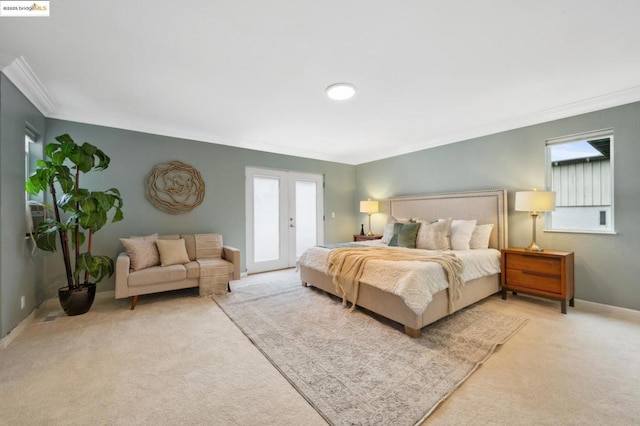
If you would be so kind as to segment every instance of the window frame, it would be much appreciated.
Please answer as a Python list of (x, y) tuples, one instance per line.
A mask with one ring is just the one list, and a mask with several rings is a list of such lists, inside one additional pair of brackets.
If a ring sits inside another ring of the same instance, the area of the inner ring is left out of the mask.
[[(43, 159), (43, 145), (41, 135), (28, 123), (26, 123), (25, 128), (25, 176), (25, 182), (35, 170), (37, 161)], [(32, 195), (28, 193), (25, 188), (25, 202), (31, 201), (44, 202), (44, 194)]]
[(545, 140), (545, 170), (546, 188), (551, 191), (553, 188), (553, 167), (551, 157), (551, 147), (567, 143), (600, 139), (607, 137), (609, 138), (609, 148), (610, 152), (609, 159), (610, 212), (609, 225), (607, 229), (597, 228), (581, 228), (577, 229), (571, 228), (553, 228), (553, 216), (554, 212), (545, 212), (545, 219), (544, 232), (571, 233), (596, 234), (616, 234), (615, 227), (615, 212), (614, 153), (614, 128), (608, 128), (586, 132), (553, 138)]

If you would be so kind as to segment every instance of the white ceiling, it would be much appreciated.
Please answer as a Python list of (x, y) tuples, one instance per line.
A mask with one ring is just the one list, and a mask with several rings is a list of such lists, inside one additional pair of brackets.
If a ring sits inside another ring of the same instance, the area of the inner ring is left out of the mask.
[[(0, 64), (9, 78), (41, 109), (45, 116), (317, 159), (357, 164), (487, 134), (640, 100), (640, 3), (636, 0), (542, 0), (529, 2), (509, 0), (419, 0), (415, 1), (347, 0), (219, 1), (113, 0), (107, 1), (67, 0), (50, 2), (49, 18), (0, 18)], [(332, 102), (324, 94), (325, 87), (335, 82), (350, 82), (358, 88), (357, 96), (348, 101)]]

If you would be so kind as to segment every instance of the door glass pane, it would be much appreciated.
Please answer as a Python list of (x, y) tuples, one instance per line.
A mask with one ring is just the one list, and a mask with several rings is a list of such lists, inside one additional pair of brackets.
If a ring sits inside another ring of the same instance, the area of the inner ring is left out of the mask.
[(307, 249), (317, 244), (317, 211), (316, 196), (317, 186), (316, 182), (304, 181), (296, 181), (295, 188), (296, 208), (296, 257), (298, 257)]
[(261, 177), (254, 177), (254, 262), (277, 260), (279, 257), (280, 250), (279, 239), (279, 179), (275, 178)]

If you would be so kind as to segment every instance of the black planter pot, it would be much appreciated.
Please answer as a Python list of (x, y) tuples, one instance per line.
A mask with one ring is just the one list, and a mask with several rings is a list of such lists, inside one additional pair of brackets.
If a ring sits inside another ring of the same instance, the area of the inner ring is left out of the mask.
[(96, 290), (96, 284), (92, 283), (81, 285), (79, 288), (70, 290), (69, 287), (60, 288), (58, 292), (60, 304), (67, 315), (71, 316), (80, 315), (88, 312), (94, 302)]

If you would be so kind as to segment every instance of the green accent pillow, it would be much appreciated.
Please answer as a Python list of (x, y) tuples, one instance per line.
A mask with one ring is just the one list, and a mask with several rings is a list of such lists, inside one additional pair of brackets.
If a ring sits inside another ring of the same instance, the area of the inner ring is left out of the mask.
[(388, 246), (396, 246), (410, 248), (416, 248), (416, 239), (418, 231), (420, 227), (420, 223), (409, 223), (403, 224), (395, 223), (394, 226), (394, 235), (391, 240)]
[(390, 241), (389, 242), (388, 246), (398, 246), (398, 236), (401, 229), (404, 224), (402, 223), (394, 223), (393, 230), (393, 235)]

